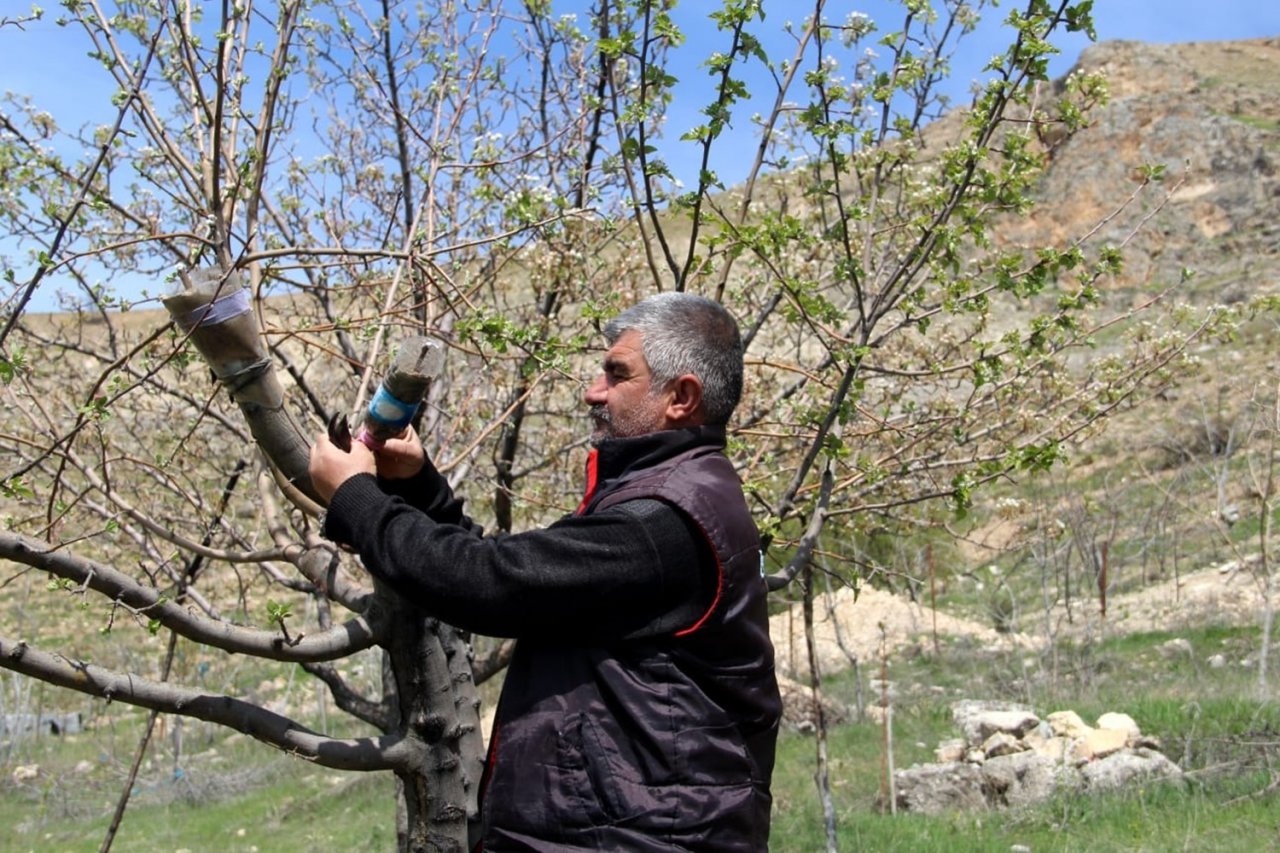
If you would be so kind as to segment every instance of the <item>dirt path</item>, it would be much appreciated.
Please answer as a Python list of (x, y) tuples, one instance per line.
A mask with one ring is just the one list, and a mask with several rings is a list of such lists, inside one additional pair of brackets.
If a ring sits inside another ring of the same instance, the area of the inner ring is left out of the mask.
[[(1263, 580), (1255, 574), (1256, 566), (1234, 561), (1144, 587), (1136, 591), (1115, 596), (1108, 603), (1105, 626), (1094, 601), (1088, 608), (1078, 609), (1073, 623), (1066, 623), (1065, 614), (1056, 615), (1057, 629), (1070, 636), (1085, 636), (1105, 630), (1124, 634), (1157, 630), (1179, 630), (1191, 625), (1216, 624), (1240, 625), (1260, 622), (1264, 597)], [(1272, 593), (1272, 607), (1280, 606), (1280, 595)]]
[[(890, 655), (911, 644), (931, 645), (934, 628), (941, 637), (972, 637), (992, 651), (1041, 647), (1047, 633), (1044, 616), (1023, 619), (1025, 633), (999, 634), (989, 625), (939, 612), (887, 592), (866, 588), (855, 598), (850, 589), (838, 590), (829, 608), (820, 602), (815, 609), (815, 630), (820, 667), (828, 674), (848, 668), (851, 654), (863, 663), (879, 659), (882, 639)], [(1075, 606), (1070, 618), (1061, 607), (1051, 615), (1052, 631), (1060, 637), (1082, 637), (1156, 630), (1177, 630), (1188, 625), (1209, 623), (1246, 624), (1261, 619), (1262, 585), (1247, 568), (1229, 563), (1111, 597), (1104, 622), (1095, 599)], [(780, 672), (793, 678), (807, 670), (802, 613), (798, 605), (771, 618), (770, 625)], [(1280, 594), (1272, 602), (1280, 608)]]

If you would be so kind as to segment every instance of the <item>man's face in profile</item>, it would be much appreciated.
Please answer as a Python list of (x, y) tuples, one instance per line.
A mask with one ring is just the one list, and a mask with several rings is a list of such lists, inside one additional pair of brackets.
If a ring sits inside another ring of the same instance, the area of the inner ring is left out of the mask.
[(666, 428), (666, 394), (661, 391), (654, 393), (651, 372), (643, 354), (643, 335), (634, 329), (622, 333), (604, 355), (601, 373), (584, 393), (584, 401), (589, 405), (593, 426), (591, 442), (594, 447), (606, 439), (640, 436)]

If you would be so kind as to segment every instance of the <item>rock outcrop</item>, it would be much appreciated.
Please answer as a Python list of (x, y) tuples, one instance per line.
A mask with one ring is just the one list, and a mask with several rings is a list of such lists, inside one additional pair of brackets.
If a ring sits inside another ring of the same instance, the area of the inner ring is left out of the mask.
[[(1194, 272), (1198, 281), (1214, 284), (1204, 295), (1218, 301), (1233, 302), (1280, 286), (1273, 261), (1280, 252), (1280, 220), (1274, 215), (1280, 203), (1280, 103), (1273, 83), (1280, 72), (1280, 37), (1237, 41), (1159, 45), (1125, 41), (1104, 41), (1083, 51), (1075, 70), (1105, 74), (1111, 102), (1090, 114), (1090, 125), (1055, 148), (1037, 194), (1052, 202), (1038, 207), (1033, 216), (1009, 220), (998, 229), (1003, 241), (1030, 244), (1076, 238), (1107, 217), (1094, 239), (1125, 247), (1125, 268), (1112, 286), (1176, 284), (1185, 268)], [(1125, 187), (1138, 188), (1145, 166), (1163, 170), (1163, 188), (1115, 215)]]

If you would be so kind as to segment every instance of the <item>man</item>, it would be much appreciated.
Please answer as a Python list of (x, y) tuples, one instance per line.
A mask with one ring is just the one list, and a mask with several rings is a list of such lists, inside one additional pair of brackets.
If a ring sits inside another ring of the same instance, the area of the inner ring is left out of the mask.
[(736, 322), (717, 302), (690, 294), (665, 292), (632, 306), (607, 325), (602, 373), (583, 395), (594, 424), (586, 495), (576, 512), (541, 530), (484, 539), (412, 434), (388, 443), (375, 454), (357, 442), (348, 455), (320, 436), (312, 450), (310, 470), (316, 490), (330, 501), (324, 535), (355, 548), (370, 572), (445, 621), (476, 633), (519, 638), (499, 700), (482, 796), (484, 848), (577, 850), (766, 849), (770, 814), (770, 785), (780, 707), (767, 621), (759, 541), (735, 471), (723, 453), (727, 422), (741, 395), (744, 355)]

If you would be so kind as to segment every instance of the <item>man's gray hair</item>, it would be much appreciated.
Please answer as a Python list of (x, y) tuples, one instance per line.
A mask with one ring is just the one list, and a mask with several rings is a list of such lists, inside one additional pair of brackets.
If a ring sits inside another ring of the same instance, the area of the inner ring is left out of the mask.
[(652, 375), (652, 387), (655, 392), (664, 388), (673, 380), (688, 373), (698, 377), (702, 384), (702, 405), (707, 424), (726, 424), (740, 400), (743, 386), (743, 347), (737, 323), (723, 306), (709, 298), (685, 292), (665, 292), (648, 297), (625, 310), (604, 326), (604, 336), (611, 346), (624, 332), (634, 330), (642, 334), (642, 352)]

